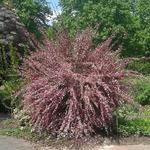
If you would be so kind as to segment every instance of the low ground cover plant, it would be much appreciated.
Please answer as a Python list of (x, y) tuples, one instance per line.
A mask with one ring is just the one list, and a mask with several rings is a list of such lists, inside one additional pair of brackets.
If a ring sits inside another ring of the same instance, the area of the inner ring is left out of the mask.
[(120, 135), (123, 136), (127, 137), (128, 136), (135, 135), (150, 136), (150, 106), (144, 107), (143, 107), (136, 103), (137, 104), (131, 105), (124, 105), (118, 109), (117, 114), (117, 130)]
[(132, 62), (128, 64), (127, 68), (131, 70), (138, 71), (138, 72), (143, 74), (144, 75), (149, 75), (150, 73), (150, 60), (134, 60), (136, 61), (132, 61)]
[(134, 85), (134, 97), (136, 98), (134, 98), (136, 102), (137, 102), (141, 105), (143, 105), (141, 106), (150, 105), (150, 78), (149, 76), (145, 77), (147, 76), (143, 76), (143, 77), (136, 79), (135, 78), (133, 82), (135, 82)]
[(47, 41), (44, 48), (32, 53), (30, 57), (26, 58), (22, 67), (22, 76), (29, 82), (22, 90), (23, 103), (24, 107), (23, 108), (30, 116), (33, 127), (39, 132), (46, 131), (55, 137), (63, 136), (79, 138), (85, 136), (94, 135), (97, 131), (102, 129), (106, 131), (111, 127), (113, 121), (113, 117), (112, 113), (124, 102), (130, 99), (127, 87), (122, 80), (127, 74), (124, 68), (124, 63), (119, 58), (117, 53), (111, 51), (112, 37), (95, 47), (92, 45), (93, 33), (89, 28), (77, 34), (75, 40), (70, 39), (66, 33), (59, 33), (55, 40)]

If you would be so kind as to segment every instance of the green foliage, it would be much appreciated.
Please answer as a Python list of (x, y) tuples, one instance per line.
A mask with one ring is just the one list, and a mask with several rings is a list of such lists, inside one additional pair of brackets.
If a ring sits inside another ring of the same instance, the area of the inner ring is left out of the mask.
[(49, 40), (53, 39), (55, 37), (56, 33), (55, 29), (53, 27), (49, 27), (47, 30), (47, 36)]
[(0, 80), (6, 80), (10, 72), (12, 74), (18, 66), (20, 59), (19, 61), (18, 53), (16, 48), (11, 45), (13, 44), (10, 44), (6, 46), (0, 45), (0, 72), (1, 78)]
[(134, 78), (128, 79), (128, 82), (131, 82), (133, 86), (133, 91), (134, 101), (132, 105), (130, 104), (123, 105), (123, 106), (118, 109), (115, 115), (117, 116), (117, 131), (118, 131), (120, 135), (127, 136), (133, 135), (134, 134), (150, 136), (150, 93), (150, 77), (148, 76), (149, 77), (144, 77)]
[(9, 109), (5, 107), (8, 106), (6, 107), (10, 106), (10, 100), (7, 98), (6, 100), (6, 96), (7, 97), (9, 97), (8, 93), (1, 89), (4, 87), (0, 87), (1, 88), (0, 91), (0, 100), (1, 98), (0, 105), (0, 112), (7, 112), (8, 110)]
[(0, 120), (0, 135), (11, 136), (19, 138), (31, 139), (35, 136), (32, 132), (31, 134), (31, 129), (29, 127), (25, 127), (23, 128), (19, 126), (18, 120), (14, 119), (8, 119), (4, 120)]
[(4, 75), (7, 68), (7, 63), (8, 65), (7, 61), (7, 57), (6, 53), (5, 48), (4, 46), (0, 46), (0, 75), (2, 76), (3, 73)]
[(60, 18), (60, 26), (64, 25), (69, 30), (71, 35), (75, 34), (78, 29), (82, 29), (88, 26), (96, 27), (97, 34), (96, 38), (98, 41), (102, 41), (107, 38), (111, 34), (116, 34), (117, 36), (118, 42), (123, 44), (123, 49), (122, 53), (124, 56), (143, 55), (149, 56), (150, 52), (150, 25), (150, 1), (144, 0), (137, 0), (139, 1), (131, 0), (99, 0), (101, 1), (95, 0), (84, 0), (82, 1), (78, 0), (74, 1), (70, 0), (62, 0), (60, 1), (63, 11), (61, 16), (62, 18), (62, 22)]
[(17, 67), (19, 62), (18, 61), (17, 53), (17, 49), (11, 45), (10, 46), (10, 64), (13, 70), (17, 68), (15, 67)]
[(146, 79), (146, 77), (142, 79), (137, 80), (134, 86), (135, 96), (135, 102), (136, 100), (139, 104), (144, 105), (150, 105), (150, 77), (147, 77)]
[(42, 34), (41, 30), (46, 27), (48, 26), (47, 21), (47, 16), (52, 15), (52, 14), (51, 10), (46, 1), (47, 0), (2, 0), (3, 3), (8, 5), (13, 8), (15, 8), (15, 10), (23, 23), (24, 23), (29, 32), (31, 32), (35, 34), (37, 38), (40, 38)]
[(127, 69), (134, 70), (134, 71), (138, 71), (138, 72), (143, 74), (144, 75), (149, 75), (150, 73), (150, 61), (148, 60), (136, 60), (138, 61), (134, 61), (127, 66)]
[(149, 135), (150, 137), (150, 107), (147, 107), (144, 111), (137, 107), (138, 106), (125, 105), (119, 109), (117, 113), (118, 125), (118, 131), (121, 135), (125, 136), (129, 136), (135, 134)]
[(21, 19), (24, 24), (25, 24), (28, 30), (29, 31), (33, 33), (38, 37), (42, 36), (41, 35), (41, 33), (39, 29), (41, 26), (42, 28), (47, 26), (46, 17), (51, 14), (51, 11), (47, 4), (46, 0), (12, 0), (13, 4), (17, 11), (17, 13)]
[(3, 80), (3, 82), (1, 86), (0, 87), (0, 100), (1, 98), (0, 105), (1, 110), (0, 108), (0, 110), (1, 112), (10, 111), (15, 108), (17, 107), (17, 109), (20, 105), (20, 99), (15, 98), (14, 93), (15, 95), (15, 92), (19, 90), (23, 83), (21, 79), (18, 76), (16, 72), (11, 72), (11, 76), (9, 76), (7, 80)]
[(131, 83), (133, 83), (134, 91), (133, 89), (134, 93), (134, 97), (135, 101), (142, 105), (150, 105), (150, 75), (149, 77), (150, 71), (150, 64), (149, 60), (136, 60), (138, 61), (134, 61), (127, 66), (127, 69), (133, 70), (143, 74), (143, 75), (147, 75), (147, 77), (143, 77), (145, 76), (139, 78), (131, 79)]
[(23, 46), (19, 48), (16, 48), (16, 47), (12, 45), (12, 43), (7, 44), (9, 45), (3, 46), (5, 45), (0, 45), (0, 78), (1, 76), (0, 81), (0, 85), (2, 81), (3, 80), (7, 80), (9, 75), (14, 74), (12, 73), (16, 73), (15, 72), (22, 60), (22, 58), (28, 54), (28, 51), (25, 45), (21, 45)]
[(149, 135), (150, 137), (150, 119), (133, 119), (135, 120), (127, 121), (127, 120), (123, 122), (121, 122), (123, 123), (119, 125), (119, 132), (124, 136), (128, 136), (133, 134), (137, 134), (141, 135), (139, 134), (145, 135)]
[(134, 97), (135, 101), (142, 105), (150, 105), (150, 78), (149, 76), (147, 77), (138, 78), (134, 79), (130, 79), (132, 80), (130, 81), (133, 85)]
[(3, 3), (3, 0), (0, 0), (0, 4)]
[(17, 107), (19, 104), (19, 100), (15, 99), (14, 98), (14, 93), (20, 88), (23, 83), (19, 76), (18, 77), (17, 69), (20, 62), (18, 54), (16, 48), (12, 46), (12, 44), (7, 45), (9, 46), (1, 46), (0, 49), (0, 101), (0, 111), (3, 112), (10, 110), (13, 108)]

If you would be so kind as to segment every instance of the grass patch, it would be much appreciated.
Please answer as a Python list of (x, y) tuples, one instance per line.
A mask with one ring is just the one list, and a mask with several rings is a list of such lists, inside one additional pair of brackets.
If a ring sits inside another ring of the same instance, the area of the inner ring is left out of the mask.
[(138, 103), (139, 104), (143, 106), (148, 105), (150, 105), (150, 76), (138, 76), (136, 77), (127, 78), (123, 81), (126, 83), (130, 83), (131, 88), (132, 86), (131, 92), (132, 97), (133, 95), (133, 101)]
[(37, 135), (34, 135), (36, 134), (31, 132), (31, 128), (27, 127), (20, 127), (20, 126), (17, 120), (13, 119), (7, 119), (5, 120), (0, 120), (0, 135), (6, 136), (10, 136), (18, 138), (22, 138), (28, 140), (36, 141), (36, 139)]
[(138, 107), (137, 109), (136, 106), (132, 106), (128, 105), (126, 106), (124, 106), (118, 110), (117, 119), (118, 117), (117, 123), (118, 121), (118, 129), (117, 129), (120, 135), (125, 136), (137, 135), (150, 136), (150, 106), (145, 107), (141, 107), (138, 111)]
[(44, 132), (40, 134), (33, 131), (32, 131), (31, 127), (20, 127), (20, 126), (17, 120), (13, 119), (7, 119), (5, 120), (0, 120), (0, 135), (5, 136), (9, 136), (21, 139), (24, 139), (34, 143), (38, 142), (38, 143), (50, 146), (54, 146), (55, 147), (63, 145), (70, 145), (72, 141), (72, 140), (65, 138), (55, 139), (57, 138), (52, 137), (46, 133)]
[(144, 74), (145, 75), (149, 75), (150, 73), (150, 61), (148, 60), (137, 60), (135, 61), (131, 62), (133, 63), (128, 64), (127, 69), (137, 71), (140, 73)]

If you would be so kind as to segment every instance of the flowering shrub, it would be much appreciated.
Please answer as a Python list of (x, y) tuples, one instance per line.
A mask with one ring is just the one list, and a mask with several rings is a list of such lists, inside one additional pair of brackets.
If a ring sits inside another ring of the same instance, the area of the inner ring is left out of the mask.
[(96, 134), (97, 129), (103, 128), (107, 129), (112, 123), (112, 114), (121, 103), (129, 99), (127, 87), (122, 83), (121, 79), (125, 77), (126, 73), (124, 69), (124, 64), (118, 58), (118, 54), (111, 52), (111, 48), (110, 45), (112, 41), (111, 38), (94, 48), (92, 41), (93, 34), (91, 30), (86, 30), (81, 33), (78, 33), (74, 41), (70, 40), (66, 33), (59, 34), (56, 40), (52, 41), (46, 42), (44, 50), (40, 50), (32, 53), (30, 57), (24, 60), (23, 69), (22, 74), (29, 82), (24, 89), (23, 97), (24, 99), (24, 108), (29, 114), (34, 128), (38, 131), (46, 130), (51, 134), (57, 136), (65, 136), (78, 138), (85, 136)]

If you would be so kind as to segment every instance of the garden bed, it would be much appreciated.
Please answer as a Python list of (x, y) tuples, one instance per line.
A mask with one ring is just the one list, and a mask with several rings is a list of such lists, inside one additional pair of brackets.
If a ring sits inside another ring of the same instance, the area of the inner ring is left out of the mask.
[(146, 145), (150, 145), (150, 137), (137, 135), (132, 135), (128, 137), (122, 137), (118, 135), (107, 137), (102, 136), (98, 135), (97, 136), (84, 139), (74, 140), (67, 139), (63, 138), (61, 139), (51, 138), (47, 135), (37, 135), (37, 134), (33, 132), (32, 133), (30, 128), (24, 128), (19, 126), (18, 122), (14, 119), (7, 119), (3, 120), (0, 120), (0, 135), (11, 136), (27, 140), (33, 142), (33, 143), (37, 143), (44, 146), (48, 146), (56, 148), (56, 149), (62, 147), (84, 147), (108, 145), (136, 145), (141, 144)]

